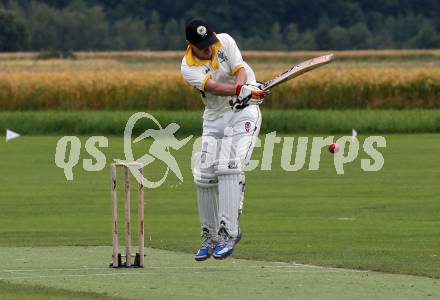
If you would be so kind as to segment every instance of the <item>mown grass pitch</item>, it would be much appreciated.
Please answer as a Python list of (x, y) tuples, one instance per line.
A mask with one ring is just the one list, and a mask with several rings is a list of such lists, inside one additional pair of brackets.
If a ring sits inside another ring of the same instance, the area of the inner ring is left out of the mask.
[[(45, 289), (33, 289), (37, 292), (66, 297), (73, 296), (72, 291), (79, 292), (79, 297), (88, 297), (92, 299), (100, 299), (98, 294), (129, 299), (206, 299), (207, 295), (225, 295), (229, 298), (240, 299), (424, 299), (431, 297), (436, 300), (440, 295), (438, 280), (422, 277), (386, 274), (368, 271), (358, 271), (274, 262), (267, 262), (236, 259), (221, 261), (212, 260), (202, 263), (195, 262), (190, 254), (154, 249), (146, 249), (147, 256), (144, 269), (112, 269), (105, 266), (107, 253), (111, 251), (111, 247), (89, 247), (40, 247), (34, 248), (24, 247), (0, 248), (0, 280), (28, 286), (44, 286)], [(0, 289), (0, 297), (4, 294)]]
[[(279, 167), (280, 147), (276, 145), (272, 171), (253, 171), (248, 174), (245, 210), (241, 223), (245, 236), (233, 255), (238, 258), (304, 263), (308, 264), (430, 276), (440, 279), (440, 238), (438, 234), (440, 203), (439, 168), (440, 134), (421, 134), (417, 135), (386, 135), (387, 148), (381, 150), (385, 158), (384, 168), (375, 174), (361, 171), (359, 158), (347, 166), (344, 175), (336, 175), (330, 153), (323, 151), (320, 171), (286, 172)], [(0, 250), (20, 259), (20, 248), (5, 248), (21, 246), (111, 246), (111, 215), (109, 165), (114, 158), (123, 158), (122, 138), (116, 137), (109, 138), (109, 148), (103, 150), (107, 157), (107, 167), (100, 172), (86, 173), (82, 168), (82, 160), (74, 169), (74, 181), (67, 182), (61, 170), (54, 164), (55, 145), (60, 137), (26, 136), (7, 143), (0, 141), (0, 168), (2, 172), (0, 183)], [(173, 175), (160, 189), (146, 191), (145, 226), (145, 238), (148, 246), (186, 253), (194, 252), (199, 242), (199, 229), (195, 197), (190, 168), (191, 144), (174, 153), (184, 176), (182, 185)], [(439, 279), (433, 279), (429, 289), (415, 289), (420, 293), (411, 298), (438, 295)], [(60, 268), (69, 266), (75, 258), (76, 247), (60, 256)], [(162, 176), (163, 165), (156, 162), (145, 172), (150, 179)], [(112, 254), (109, 248), (95, 256), (102, 260), (95, 264), (106, 268)], [(389, 287), (396, 292), (411, 291), (418, 283)], [(57, 285), (46, 284), (44, 280), (25, 284), (64, 288)], [(327, 278), (337, 285), (339, 280), (329, 273)], [(90, 158), (83, 149), (87, 136), (83, 138), (82, 158)], [(318, 280), (313, 289), (327, 289)], [(261, 149), (257, 148), (253, 159), (261, 158)], [(147, 144), (135, 149), (144, 155)], [(185, 284), (191, 285), (198, 284), (185, 274), (188, 278)], [(106, 282), (105, 278), (88, 278), (95, 282)], [(192, 261), (191, 255), (181, 255), (180, 259)], [(233, 276), (228, 271), (219, 276)], [(291, 282), (298, 284), (295, 278), (289, 278)], [(90, 291), (105, 293), (104, 289)], [(380, 280), (370, 287), (381, 285)], [(140, 147), (145, 147), (142, 153)]]

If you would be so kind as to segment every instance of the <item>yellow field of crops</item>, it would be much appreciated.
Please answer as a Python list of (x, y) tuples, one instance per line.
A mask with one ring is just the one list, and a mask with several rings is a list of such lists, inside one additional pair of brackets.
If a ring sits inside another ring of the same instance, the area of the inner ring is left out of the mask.
[[(15, 72), (0, 72), (0, 110), (62, 109), (145, 109), (149, 110), (162, 109), (200, 109), (202, 105), (198, 92), (184, 82), (178, 70), (152, 71), (124, 71), (123, 69), (103, 72), (99, 71), (29, 72), (25, 71)], [(440, 108), (440, 68), (378, 68), (365, 66), (360, 68), (338, 68), (326, 66), (275, 88), (264, 104), (266, 108), (312, 108), (316, 109), (373, 108)], [(278, 74), (280, 70), (258, 71), (258, 79), (267, 80)]]
[[(0, 53), (0, 110), (79, 109), (199, 109), (203, 106), (197, 91), (186, 84), (180, 74), (180, 63), (184, 51), (164, 52), (145, 52), (85, 52), (75, 53), (77, 59), (56, 59), (42, 60), (34, 59), (39, 53)], [(440, 50), (384, 50), (382, 51), (337, 51), (333, 63), (275, 88), (266, 100), (265, 108), (332, 108), (336, 109), (353, 108), (440, 108)], [(280, 73), (293, 64), (308, 58), (318, 56), (329, 52), (267, 52), (246, 51), (242, 54), (250, 63), (260, 81), (265, 81)]]
[(120, 109), (132, 108), (159, 109), (173, 109), (176, 105), (190, 107), (184, 102), (192, 101), (198, 96), (193, 89), (183, 83), (178, 72), (162, 72), (66, 72), (38, 73), (32, 72), (0, 73), (0, 108), (7, 110), (16, 109)]

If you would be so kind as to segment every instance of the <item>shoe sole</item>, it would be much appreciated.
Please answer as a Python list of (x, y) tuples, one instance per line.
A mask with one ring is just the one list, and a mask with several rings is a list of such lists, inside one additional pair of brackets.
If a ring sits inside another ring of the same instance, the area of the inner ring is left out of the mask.
[(218, 256), (214, 256), (213, 255), (214, 259), (219, 260), (223, 260), (227, 258), (229, 256), (222, 256), (216, 257)]
[(210, 258), (211, 257), (195, 257), (194, 259), (197, 261), (204, 261)]

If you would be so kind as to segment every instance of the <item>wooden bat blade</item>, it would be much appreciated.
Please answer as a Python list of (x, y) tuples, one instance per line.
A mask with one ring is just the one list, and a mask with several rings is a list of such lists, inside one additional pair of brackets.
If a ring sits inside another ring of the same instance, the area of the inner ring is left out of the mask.
[(329, 63), (333, 60), (334, 56), (333, 54), (328, 54), (330, 55), (325, 55), (308, 60), (296, 65), (285, 71), (276, 77), (264, 83), (262, 87), (263, 90), (267, 90), (271, 88), (284, 82), (299, 76), (305, 73), (321, 66)]

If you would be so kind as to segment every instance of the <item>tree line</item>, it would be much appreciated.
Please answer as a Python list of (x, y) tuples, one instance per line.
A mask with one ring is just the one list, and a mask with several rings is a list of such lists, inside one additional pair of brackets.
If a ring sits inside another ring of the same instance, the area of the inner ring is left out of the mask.
[(202, 18), (209, 22), (217, 32), (227, 32), (233, 35), (242, 49), (253, 50), (320, 50), (430, 48), (440, 48), (440, 0), (426, 0), (422, 2), (413, 0), (395, 1), (338, 0), (334, 1), (314, 0), (279, 0), (271, 2), (260, 0), (235, 2), (206, 0), (202, 1), (140, 0), (117, 1), (113, 0), (56, 0), (39, 1), (17, 0), (0, 0), (0, 51), (43, 51), (48, 50), (67, 51), (132, 50), (180, 50), (185, 47), (184, 26), (192, 18)]

